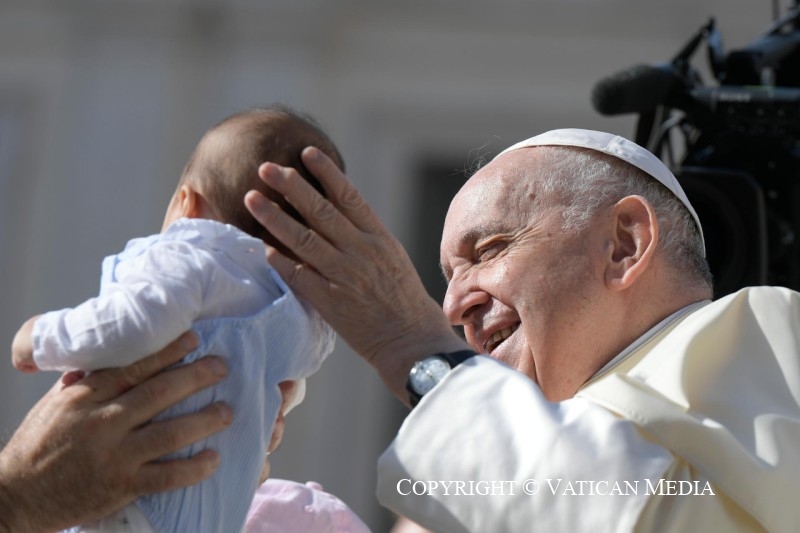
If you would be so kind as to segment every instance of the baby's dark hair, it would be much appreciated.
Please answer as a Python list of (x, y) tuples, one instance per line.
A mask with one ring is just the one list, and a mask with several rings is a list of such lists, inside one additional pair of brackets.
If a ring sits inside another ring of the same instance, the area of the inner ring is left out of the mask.
[(209, 205), (221, 222), (230, 224), (274, 246), (278, 244), (272, 236), (250, 213), (244, 205), (244, 195), (251, 190), (258, 190), (280, 205), (283, 209), (297, 220), (303, 222), (302, 216), (279, 194), (265, 185), (258, 175), (258, 169), (261, 163), (269, 161), (280, 165), (294, 168), (321, 194), (326, 194), (320, 183), (309, 172), (303, 164), (300, 155), (305, 146), (313, 146), (324, 152), (344, 172), (344, 163), (340, 153), (330, 138), (323, 132), (314, 119), (287, 106), (279, 104), (261, 108), (252, 108), (226, 118), (208, 131), (193, 152), (183, 172), (181, 183), (191, 180), (202, 192)]

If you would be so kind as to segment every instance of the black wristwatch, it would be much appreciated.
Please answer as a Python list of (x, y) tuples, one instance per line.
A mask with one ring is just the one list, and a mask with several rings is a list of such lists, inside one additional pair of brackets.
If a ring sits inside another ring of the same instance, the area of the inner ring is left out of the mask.
[(409, 394), (410, 402), (412, 407), (416, 406), (423, 396), (432, 389), (455, 367), (468, 359), (478, 354), (471, 350), (462, 350), (457, 352), (441, 353), (430, 356), (416, 362), (410, 371), (406, 387)]

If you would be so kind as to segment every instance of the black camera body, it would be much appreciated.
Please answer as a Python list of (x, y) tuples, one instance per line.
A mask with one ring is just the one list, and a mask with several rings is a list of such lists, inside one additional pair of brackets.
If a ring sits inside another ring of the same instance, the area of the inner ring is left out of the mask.
[[(592, 98), (595, 109), (604, 114), (639, 113), (635, 141), (651, 150), (671, 167), (699, 215), (705, 235), (708, 260), (715, 280), (715, 298), (752, 285), (778, 285), (800, 290), (800, 13), (797, 4), (750, 45), (725, 55), (713, 19), (698, 31), (670, 63), (636, 66), (599, 82), (594, 89)], [(709, 62), (717, 84), (707, 87), (690, 64), (690, 58), (703, 41), (707, 41)]]

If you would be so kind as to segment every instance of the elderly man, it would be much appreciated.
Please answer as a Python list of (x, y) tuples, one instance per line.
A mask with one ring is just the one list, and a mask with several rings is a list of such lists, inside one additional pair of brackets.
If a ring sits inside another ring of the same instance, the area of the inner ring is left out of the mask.
[[(315, 149), (305, 149), (303, 162), (325, 185), (327, 201), (293, 170), (266, 163), (259, 169), (263, 180), (290, 200), (311, 227), (309, 231), (261, 194), (252, 191), (245, 201), (255, 216), (300, 259), (296, 261), (271, 248), (268, 259), (298, 293), (313, 302), (323, 316), (376, 371), (401, 401), (416, 405), (380, 463), (379, 497), (386, 505), (436, 531), (796, 531), (800, 512), (795, 502), (800, 483), (800, 294), (781, 288), (750, 288), (712, 303), (701, 230), (693, 210), (671, 173), (647, 151), (617, 136), (583, 130), (557, 130), (513, 146), (473, 176), (452, 202), (442, 240), (441, 263), (449, 283), (444, 313), (426, 293), (405, 251), (332, 162)], [(196, 416), (148, 426), (140, 424), (170, 403), (221, 378), (224, 371), (214, 359), (152, 375), (190, 350), (183, 346), (138, 368), (99, 372), (67, 388), (55, 387), (35, 408), (0, 455), (0, 531), (44, 530), (100, 515), (147, 491), (163, 490), (202, 479), (215, 469), (215, 456), (209, 452), (178, 464), (152, 462), (154, 458), (225, 426), (231, 417), (217, 405)], [(72, 498), (47, 501), (51, 483), (57, 483)], [(467, 343), (453, 332), (450, 322), (464, 327)]]
[(449, 284), (443, 309), (450, 324), (462, 325), (471, 350), (454, 333), (426, 294), (406, 254), (348, 182), (320, 152), (307, 148), (303, 160), (325, 185), (330, 202), (313, 192), (293, 171), (268, 164), (261, 167), (262, 179), (289, 198), (314, 230), (296, 224), (262, 196), (252, 192), (246, 201), (253, 214), (306, 263), (297, 263), (272, 250), (268, 258), (297, 291), (308, 298), (401, 399), (417, 405), (380, 462), (379, 496), (386, 505), (436, 531), (624, 531), (637, 530), (791, 531), (800, 523), (800, 512), (794, 502), (800, 482), (800, 294), (781, 288), (751, 288), (711, 304), (711, 286), (699, 220), (673, 175), (651, 153), (618, 136), (583, 130), (555, 130), (511, 147), (474, 175), (452, 201), (445, 224), (440, 261)]

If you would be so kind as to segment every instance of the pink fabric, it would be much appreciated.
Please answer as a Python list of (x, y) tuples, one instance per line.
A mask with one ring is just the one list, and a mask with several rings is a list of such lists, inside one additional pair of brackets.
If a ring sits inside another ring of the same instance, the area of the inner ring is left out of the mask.
[(315, 482), (303, 484), (292, 481), (277, 479), (268, 479), (257, 491), (249, 511), (244, 530), (245, 533), (282, 533), (291, 532), (314, 533), (370, 533), (369, 529), (363, 522), (346, 504), (336, 497), (322, 490), (322, 486)]

